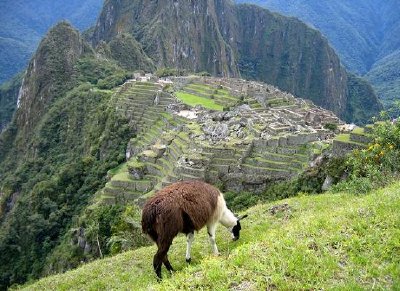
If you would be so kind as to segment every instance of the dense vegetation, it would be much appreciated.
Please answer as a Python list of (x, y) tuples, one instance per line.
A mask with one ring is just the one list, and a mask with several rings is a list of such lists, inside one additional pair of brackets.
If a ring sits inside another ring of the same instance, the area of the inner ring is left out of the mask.
[(393, 105), (393, 101), (399, 97), (400, 88), (399, 55), (400, 43), (398, 35), (400, 28), (400, 7), (397, 1), (393, 0), (382, 2), (371, 0), (366, 1), (360, 0), (327, 1), (311, 0), (298, 0), (287, 2), (276, 0), (235, 0), (239, 3), (253, 3), (283, 14), (297, 17), (321, 31), (329, 40), (341, 58), (346, 67), (354, 73), (365, 76), (373, 85), (386, 107)]
[(400, 49), (389, 55), (375, 63), (371, 70), (370, 70), (366, 76), (367, 79), (373, 84), (378, 96), (380, 96), (386, 108), (393, 106), (400, 98)]
[[(86, 47), (67, 24), (59, 24), (41, 45), (35, 57), (35, 68), (46, 67), (41, 71), (30, 70), (27, 74), (25, 88), (28, 92), (15, 120), (0, 137), (0, 221), (1, 225), (0, 236), (0, 288), (32, 278), (37, 278), (43, 274), (45, 266), (51, 266), (52, 261), (60, 261), (58, 256), (55, 260), (50, 256), (55, 247), (65, 243), (68, 247), (70, 240), (63, 241), (74, 221), (83, 211), (95, 192), (104, 186), (108, 170), (117, 166), (125, 157), (127, 137), (133, 134), (125, 119), (116, 114), (112, 88), (124, 82), (131, 75), (113, 61), (95, 57), (90, 51), (77, 60), (76, 50), (81, 52), (80, 47)], [(21, 109), (31, 101), (29, 113), (36, 116), (41, 115), (39, 120), (29, 119), (29, 124), (16, 122), (27, 115)], [(60, 46), (52, 50), (52, 45), (57, 39)], [(75, 260), (69, 266), (80, 262)], [(67, 252), (75, 252), (70, 247)], [(80, 256), (75, 254), (74, 259)]]

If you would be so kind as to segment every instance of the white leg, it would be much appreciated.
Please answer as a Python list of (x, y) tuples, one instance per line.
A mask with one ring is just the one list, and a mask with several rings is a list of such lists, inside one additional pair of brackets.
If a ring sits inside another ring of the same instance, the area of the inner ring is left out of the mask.
[(194, 241), (194, 233), (191, 233), (187, 234), (187, 241), (186, 258), (186, 262), (190, 263), (191, 259), (191, 253), (190, 255), (191, 250), (191, 246), (193, 241)]
[(218, 249), (216, 243), (215, 233), (216, 229), (216, 224), (209, 224), (211, 225), (207, 225), (207, 228), (210, 241), (211, 247), (213, 254), (218, 255), (219, 255)]

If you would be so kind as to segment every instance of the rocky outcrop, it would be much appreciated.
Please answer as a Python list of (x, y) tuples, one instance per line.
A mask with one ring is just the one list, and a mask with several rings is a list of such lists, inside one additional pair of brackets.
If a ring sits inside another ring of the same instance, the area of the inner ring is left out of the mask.
[[(154, 62), (157, 67), (175, 67), (195, 72), (206, 71), (218, 76), (239, 76), (272, 84), (299, 97), (310, 99), (316, 104), (333, 111), (339, 116), (348, 120), (354, 120), (353, 111), (349, 106), (349, 99), (363, 100), (361, 95), (353, 94), (355, 90), (349, 89), (348, 75), (334, 51), (322, 35), (298, 20), (277, 15), (259, 7), (251, 5), (235, 5), (230, 1), (224, 0), (191, 1), (175, 0), (172, 5), (169, 1), (130, 1), (126, 0), (118, 1), (111, 0), (106, 2), (95, 28), (92, 39), (93, 44), (96, 45), (103, 41), (109, 42), (124, 33), (130, 33), (142, 46), (144, 51)], [(375, 108), (380, 108), (377, 98), (372, 93), (373, 110), (368, 111), (362, 119), (363, 122), (376, 113)], [(355, 86), (366, 87), (363, 83), (357, 81)]]

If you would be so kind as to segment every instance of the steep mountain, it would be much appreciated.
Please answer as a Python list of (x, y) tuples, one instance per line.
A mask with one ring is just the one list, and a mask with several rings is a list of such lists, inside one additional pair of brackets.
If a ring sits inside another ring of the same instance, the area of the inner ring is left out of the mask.
[(349, 97), (348, 76), (336, 54), (319, 32), (313, 30), (298, 20), (277, 15), (255, 6), (245, 5), (236, 6), (230, 1), (215, 1), (175, 1), (173, 5), (169, 5), (164, 1), (106, 1), (93, 33), (92, 41), (95, 47), (101, 41), (109, 42), (122, 33), (131, 34), (142, 46), (144, 52), (153, 60), (157, 67), (177, 67), (191, 71), (208, 71), (214, 75), (231, 76), (240, 76), (273, 84), (300, 97), (311, 99), (317, 104), (332, 110), (340, 116), (350, 121), (364, 122), (379, 111), (380, 106), (371, 90), (367, 97), (374, 106), (360, 108), (365, 112), (365, 116), (353, 116), (347, 112), (356, 112)]
[(366, 76), (367, 79), (373, 84), (376, 91), (379, 96), (381, 96), (383, 104), (388, 108), (396, 102), (400, 100), (400, 49), (383, 58), (376, 62)]
[(61, 94), (73, 88), (74, 84), (73, 80), (76, 61), (85, 54), (93, 53), (91, 47), (84, 42), (78, 31), (74, 30), (67, 22), (61, 22), (51, 30), (41, 43), (36, 53), (31, 60), (26, 73), (23, 78), (18, 103), (19, 109), (16, 114), (16, 125), (27, 134), (31, 132), (43, 115), (48, 110), (48, 106)]
[[(390, 106), (393, 100), (398, 99), (398, 93), (400, 89), (399, 71), (396, 65), (398, 58), (400, 26), (400, 7), (398, 1), (392, 0), (381, 2), (371, 0), (363, 1), (359, 0), (355, 1), (345, 0), (341, 1), (293, 0), (289, 1), (269, 0), (237, 0), (236, 3), (251, 3), (259, 5), (288, 16), (295, 16), (321, 31), (328, 39), (337, 52), (348, 69), (356, 74), (363, 75), (372, 83), (385, 105)], [(389, 63), (392, 68), (388, 69)]]
[(48, 0), (18, 1), (4, 0), (0, 2), (0, 83), (4, 82), (25, 68), (32, 54), (36, 49), (41, 39), (51, 26), (60, 21), (66, 19), (71, 22), (81, 30), (85, 29), (94, 24), (102, 5), (103, 0), (84, 0), (82, 1), (74, 0), (66, 2), (59, 0), (52, 1)]
[(113, 92), (104, 88), (111, 88), (125, 81), (129, 75), (114, 62), (96, 57), (93, 51), (76, 30), (64, 22), (54, 27), (45, 37), (31, 61), (23, 81), (18, 108), (13, 120), (0, 136), (0, 262), (0, 290), (13, 283), (26, 281), (28, 277), (36, 277), (41, 274), (47, 255), (59, 242), (71, 223), (71, 219), (79, 213), (96, 190), (104, 185), (107, 170), (123, 160), (127, 142), (122, 139), (131, 133), (125, 121), (114, 114), (114, 105), (110, 102)]

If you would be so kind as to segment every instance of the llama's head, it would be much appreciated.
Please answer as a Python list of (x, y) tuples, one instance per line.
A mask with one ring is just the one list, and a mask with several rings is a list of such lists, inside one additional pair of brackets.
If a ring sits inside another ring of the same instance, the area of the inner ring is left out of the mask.
[(235, 241), (239, 239), (240, 235), (241, 226), (240, 221), (241, 220), (247, 217), (248, 216), (247, 214), (242, 216), (241, 216), (237, 218), (237, 221), (235, 227), (234, 225), (231, 231), (232, 235), (232, 239)]

